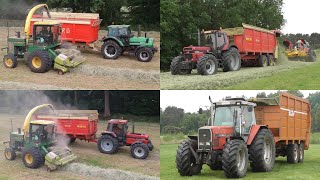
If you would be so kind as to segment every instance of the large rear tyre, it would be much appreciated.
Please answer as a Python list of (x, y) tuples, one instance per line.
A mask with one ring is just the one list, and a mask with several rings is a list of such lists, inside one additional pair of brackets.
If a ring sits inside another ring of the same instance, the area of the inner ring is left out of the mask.
[(302, 142), (299, 146), (299, 151), (298, 155), (299, 155), (298, 161), (299, 163), (303, 163), (304, 159), (304, 143)]
[(222, 164), (222, 168), (224, 171), (225, 176), (228, 178), (240, 178), (245, 176), (247, 171), (248, 165), (248, 152), (247, 145), (241, 140), (235, 139), (233, 140), (229, 140), (225, 145), (224, 150), (223, 148)]
[(208, 54), (203, 56), (198, 60), (197, 65), (197, 70), (200, 75), (212, 75), (217, 73), (218, 69), (218, 62), (214, 55), (210, 55), (212, 54)]
[(191, 151), (190, 148), (193, 148), (195, 151), (197, 148), (197, 141), (188, 139), (190, 140), (183, 141), (178, 147), (176, 157), (176, 166), (180, 175), (183, 176), (190, 176), (195, 175), (200, 173), (202, 168), (202, 164), (196, 164), (196, 160)]
[(315, 51), (311, 48), (310, 47), (308, 54), (308, 59), (310, 62), (314, 62), (318, 59), (317, 58)]
[(264, 67), (268, 66), (268, 59), (266, 55), (261, 55), (258, 61), (258, 66), (260, 67)]
[(118, 151), (119, 147), (119, 143), (117, 139), (109, 135), (102, 135), (99, 139), (97, 144), (98, 148), (101, 153), (110, 154), (116, 153)]
[(148, 145), (144, 144), (145, 143), (137, 142), (139, 143), (135, 143), (131, 145), (131, 153), (132, 157), (133, 157), (137, 159), (144, 159), (148, 156), (149, 152), (149, 148)]
[(6, 148), (4, 152), (5, 158), (8, 160), (14, 160), (16, 158), (16, 154), (14, 150), (11, 148)]
[(251, 162), (251, 166), (253, 171), (260, 172), (267, 172), (272, 171), (275, 161), (275, 144), (272, 132), (270, 130), (266, 129), (260, 129), (250, 146), (249, 149), (249, 154), (250, 154), (249, 158)]
[(172, 75), (180, 75), (191, 74), (192, 69), (181, 69), (181, 66), (184, 59), (183, 56), (179, 56), (175, 57), (172, 61), (170, 66), (170, 70)]
[(4, 66), (7, 68), (15, 68), (17, 66), (18, 62), (16, 57), (12, 54), (7, 54), (9, 55), (5, 55), (3, 61)]
[(53, 64), (53, 60), (50, 57), (47, 51), (39, 50), (37, 50), (33, 52), (28, 56), (28, 64), (31, 71), (37, 73), (44, 73), (50, 70)]
[(151, 61), (152, 57), (153, 59), (153, 53), (151, 49), (146, 47), (145, 47), (138, 49), (138, 50), (136, 54), (138, 61), (144, 62), (148, 62)]
[(287, 162), (290, 163), (294, 164), (298, 163), (299, 159), (299, 149), (297, 144), (289, 144), (287, 147)]
[(239, 52), (237, 48), (231, 47), (229, 50), (223, 53), (222, 58), (224, 63), (223, 64), (223, 71), (225, 72), (232, 71), (236, 71), (240, 70), (241, 66), (241, 57)]
[(120, 45), (116, 42), (112, 40), (108, 40), (104, 42), (101, 48), (101, 52), (104, 58), (107, 59), (115, 59), (119, 58), (119, 57), (122, 53), (122, 49)]
[(44, 161), (44, 158), (43, 158), (41, 153), (39, 149), (35, 148), (30, 148), (32, 149), (25, 149), (22, 153), (22, 158), (23, 162), (26, 167), (35, 169), (38, 168), (43, 165)]

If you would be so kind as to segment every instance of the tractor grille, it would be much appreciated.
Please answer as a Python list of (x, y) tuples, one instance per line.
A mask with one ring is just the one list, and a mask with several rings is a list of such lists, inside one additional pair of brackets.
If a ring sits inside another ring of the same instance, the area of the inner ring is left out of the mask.
[(192, 58), (192, 54), (184, 54), (184, 58), (188, 61), (192, 60), (193, 56)]
[(198, 143), (199, 149), (203, 149), (210, 150), (212, 145), (212, 139), (211, 130), (209, 129), (199, 129), (199, 136), (198, 141), (199, 141)]

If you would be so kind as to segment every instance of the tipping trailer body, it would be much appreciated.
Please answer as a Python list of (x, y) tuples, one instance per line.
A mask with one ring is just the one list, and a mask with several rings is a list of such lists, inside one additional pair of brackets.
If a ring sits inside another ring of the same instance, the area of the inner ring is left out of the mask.
[(277, 155), (283, 155), (285, 149), (287, 145), (296, 143), (297, 144), (303, 143), (306, 150), (309, 148), (311, 127), (311, 110), (310, 103), (308, 100), (286, 93), (280, 93), (279, 102), (269, 99), (265, 99), (265, 102), (257, 102), (257, 107), (255, 107), (255, 112), (256, 120), (258, 125), (266, 125), (272, 132), (274, 136), (277, 151)]

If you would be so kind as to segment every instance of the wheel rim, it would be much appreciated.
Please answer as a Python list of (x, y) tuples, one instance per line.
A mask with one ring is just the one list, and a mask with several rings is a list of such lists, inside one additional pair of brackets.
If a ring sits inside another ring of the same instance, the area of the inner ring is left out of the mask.
[(134, 149), (134, 153), (137, 157), (141, 157), (145, 154), (145, 150), (141, 147), (137, 147)]
[(103, 150), (108, 152), (112, 150), (113, 148), (113, 144), (111, 140), (107, 139), (103, 141), (102, 140), (101, 146)]
[(41, 66), (41, 59), (37, 57), (35, 57), (32, 59), (32, 63), (33, 67), (38, 68), (42, 67)]
[(117, 51), (115, 47), (116, 46), (111, 45), (107, 45), (104, 50), (105, 54), (109, 57), (114, 57), (116, 55)]
[(239, 64), (239, 60), (238, 62), (236, 55), (232, 55), (231, 58), (231, 66), (233, 70), (238, 68)]
[(303, 148), (301, 147), (299, 148), (300, 154), (299, 152), (300, 156), (300, 160), (302, 160), (303, 156)]
[(140, 56), (139, 54), (140, 59), (144, 61), (148, 60), (149, 56), (149, 54), (145, 51), (140, 52)]
[(237, 165), (239, 170), (242, 171), (244, 169), (245, 165), (245, 151), (244, 150), (240, 150), (239, 153), (239, 155), (237, 157), (238, 164)]
[(264, 154), (264, 159), (266, 164), (270, 164), (272, 157), (271, 158), (272, 154), (272, 146), (270, 140), (266, 140), (264, 143), (264, 151), (265, 149)]
[(9, 58), (6, 58), (5, 61), (6, 66), (11, 67), (13, 64), (13, 60)]
[(11, 152), (10, 151), (6, 151), (5, 154), (6, 158), (9, 159), (11, 158)]
[(211, 60), (207, 60), (205, 65), (207, 73), (210, 74), (212, 74), (213, 73), (215, 69), (215, 65), (213, 61)]
[(28, 164), (32, 164), (33, 162), (33, 156), (31, 154), (27, 154), (25, 157), (25, 159)]

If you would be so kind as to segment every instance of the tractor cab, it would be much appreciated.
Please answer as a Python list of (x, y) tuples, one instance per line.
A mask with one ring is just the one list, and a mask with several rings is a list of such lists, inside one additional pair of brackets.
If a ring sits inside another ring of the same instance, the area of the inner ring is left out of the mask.
[(50, 144), (54, 142), (55, 137), (55, 133), (56, 127), (55, 122), (51, 121), (39, 120), (35, 120), (37, 121), (31, 121), (30, 124), (29, 134), (28, 141), (29, 139), (30, 143), (41, 144)]
[(213, 30), (211, 31), (204, 31), (202, 32), (202, 36), (201, 45), (203, 46), (210, 47), (214, 53), (219, 51), (221, 52), (223, 50), (224, 46), (229, 44), (229, 40), (227, 35), (226, 33), (219, 30)]
[(34, 47), (35, 46), (56, 46), (60, 45), (60, 39), (59, 41), (60, 31), (60, 24), (55, 22), (36, 22), (33, 27), (33, 31), (32, 38)]
[(108, 27), (108, 37), (114, 37), (121, 40), (120, 41), (125, 45), (123, 46), (129, 46), (130, 44), (130, 38), (131, 38), (135, 35), (131, 33), (131, 30), (130, 25), (111, 25), (109, 26)]
[(116, 135), (116, 137), (125, 143), (125, 137), (128, 131), (128, 120), (112, 119), (109, 121), (108, 122), (107, 131), (112, 132)]

